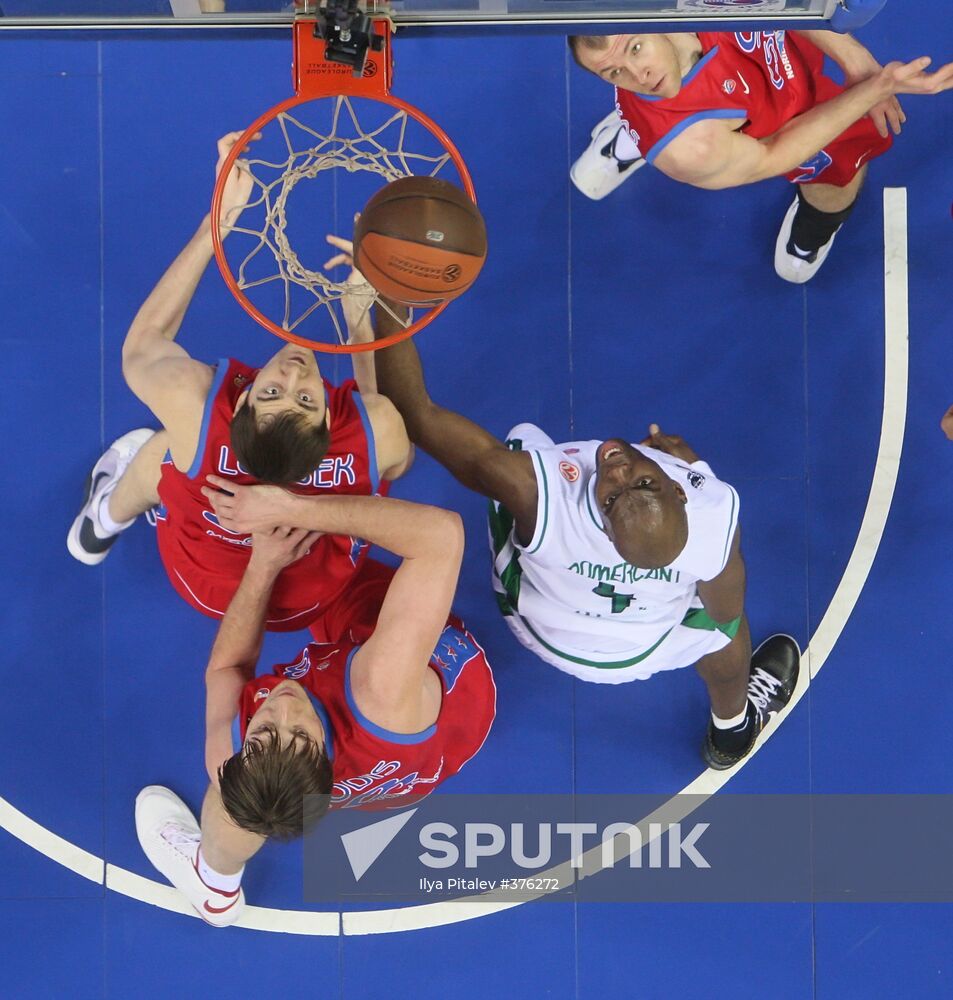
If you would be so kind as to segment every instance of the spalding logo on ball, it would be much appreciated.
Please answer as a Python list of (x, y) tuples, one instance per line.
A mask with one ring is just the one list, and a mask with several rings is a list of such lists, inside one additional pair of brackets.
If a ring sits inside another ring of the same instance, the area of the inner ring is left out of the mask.
[(388, 184), (369, 200), (356, 224), (354, 236), (354, 262), (365, 278), (385, 297), (412, 306), (434, 306), (457, 297), (472, 285), (485, 262), (487, 251), (485, 223), (477, 207), (465, 192), (450, 182), (432, 177), (409, 176)]

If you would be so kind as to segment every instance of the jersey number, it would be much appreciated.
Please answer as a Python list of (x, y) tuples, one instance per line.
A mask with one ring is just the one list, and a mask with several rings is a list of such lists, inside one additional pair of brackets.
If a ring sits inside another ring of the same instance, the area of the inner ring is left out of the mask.
[(834, 162), (831, 157), (823, 148), (813, 157), (798, 167), (798, 175), (793, 178), (793, 182), (798, 183), (814, 181), (821, 174)]
[(616, 592), (613, 585), (603, 582), (602, 582), (591, 591), (598, 596), (611, 599), (612, 604), (611, 613), (618, 614), (626, 610), (630, 605), (635, 597), (635, 595)]

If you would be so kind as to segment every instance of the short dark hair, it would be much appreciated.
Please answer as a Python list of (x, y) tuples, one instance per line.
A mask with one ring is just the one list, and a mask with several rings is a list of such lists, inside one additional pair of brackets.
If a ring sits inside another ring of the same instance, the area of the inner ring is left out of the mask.
[(331, 764), (325, 749), (309, 738), (297, 735), (284, 744), (275, 726), (267, 726), (246, 742), (242, 750), (227, 760), (218, 772), (222, 802), (230, 818), (241, 828), (264, 837), (289, 840), (299, 836), (319, 821), (328, 810), (333, 783)]
[(253, 405), (249, 400), (233, 415), (230, 432), (233, 451), (245, 471), (259, 481), (279, 485), (291, 485), (308, 477), (319, 466), (329, 447), (330, 437), (327, 416), (319, 427), (312, 426), (303, 414), (292, 410), (282, 412), (260, 426)]
[(580, 48), (595, 50), (602, 50), (608, 48), (609, 43), (605, 35), (568, 35), (567, 41), (574, 60), (578, 66), (588, 71), (588, 67), (584, 66), (580, 58)]

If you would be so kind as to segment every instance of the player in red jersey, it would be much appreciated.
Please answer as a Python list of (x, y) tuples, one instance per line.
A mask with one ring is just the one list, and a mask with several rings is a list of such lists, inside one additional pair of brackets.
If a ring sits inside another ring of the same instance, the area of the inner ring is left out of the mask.
[[(245, 901), (239, 884), (245, 863), (269, 837), (285, 839), (299, 835), (330, 807), (397, 806), (417, 801), (458, 770), (482, 747), (495, 715), (495, 686), (482, 649), (450, 611), (463, 551), (463, 529), (459, 516), (443, 509), (384, 498), (340, 497), (303, 498), (272, 487), (238, 487), (222, 477), (208, 477), (212, 485), (235, 495), (206, 490), (219, 520), (232, 531), (252, 532), (255, 540), (247, 570), (218, 631), (207, 668), (206, 765), (210, 780), (199, 825), (186, 805), (166, 787), (148, 786), (136, 797), (137, 834), (148, 857), (208, 922), (221, 927), (237, 920)], [(372, 562), (359, 588), (347, 592), (350, 638), (330, 645), (310, 644), (294, 661), (254, 678), (271, 588), (283, 568), (316, 532), (360, 535), (402, 557), (397, 571)], [(232, 733), (237, 710), (240, 741), (236, 752)]]
[[(360, 393), (352, 380), (336, 388), (322, 378), (313, 353), (288, 343), (259, 370), (226, 358), (211, 366), (192, 359), (175, 339), (197, 285), (213, 254), (209, 217), (169, 269), (136, 315), (123, 346), (123, 372), (130, 387), (164, 426), (162, 432), (134, 431), (115, 442), (92, 470), (83, 507), (69, 531), (68, 548), (75, 557), (90, 565), (102, 561), (118, 536), (140, 514), (155, 507), (159, 549), (170, 580), (179, 594), (197, 610), (214, 617), (222, 617), (247, 565), (251, 537), (222, 528), (201, 492), (207, 474), (218, 474), (243, 484), (264, 481), (289, 485), (302, 494), (374, 494), (407, 467), (410, 451), (402, 421), (391, 403), (374, 391), (373, 362), (367, 355), (355, 355), (355, 373), (366, 391)], [(358, 538), (325, 534), (277, 580), (267, 621), (269, 630), (290, 630), (316, 623), (359, 569), (367, 546)], [(246, 203), (251, 189), (250, 176), (240, 160), (223, 193), (223, 217), (234, 217)], [(372, 339), (370, 320), (357, 303), (347, 316), (352, 337)], [(218, 141), (219, 168), (240, 133), (233, 133)], [(349, 249), (346, 241), (328, 238), (337, 249)], [(350, 260), (340, 253), (328, 265)]]
[[(798, 185), (796, 197), (785, 217), (776, 243), (775, 269), (783, 279), (801, 284), (814, 275), (830, 250), (835, 235), (852, 210), (870, 161), (891, 146), (890, 130), (898, 134), (905, 119), (896, 94), (935, 94), (953, 87), (953, 63), (929, 75), (929, 57), (881, 67), (868, 50), (850, 36), (827, 31), (643, 34), (569, 37), (577, 63), (614, 86), (622, 129), (604, 149), (624, 166), (640, 153), (669, 177), (701, 188), (720, 189), (752, 183), (769, 177), (784, 176)], [(839, 85), (821, 73), (825, 54), (844, 71), (845, 87)]]

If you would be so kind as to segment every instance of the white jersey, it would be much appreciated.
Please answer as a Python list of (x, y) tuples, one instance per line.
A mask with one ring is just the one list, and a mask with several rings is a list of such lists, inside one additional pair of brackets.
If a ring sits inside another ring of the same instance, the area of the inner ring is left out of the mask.
[[(633, 445), (682, 486), (687, 497), (688, 542), (675, 560), (663, 569), (643, 569), (624, 562), (606, 534), (594, 494), (599, 440), (556, 445), (534, 426), (523, 424), (510, 433), (522, 439), (519, 446), (531, 455), (538, 491), (535, 533), (526, 546), (519, 543), (505, 509), (498, 506), (491, 520), (495, 559), (494, 584), (504, 613), (515, 614), (545, 648), (575, 662), (620, 667), (652, 652), (698, 603), (695, 584), (716, 578), (726, 566), (738, 521), (739, 503), (735, 489), (717, 479), (708, 465), (701, 461), (689, 464), (652, 448)], [(587, 660), (578, 658), (579, 649), (586, 650)]]

